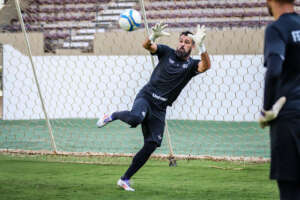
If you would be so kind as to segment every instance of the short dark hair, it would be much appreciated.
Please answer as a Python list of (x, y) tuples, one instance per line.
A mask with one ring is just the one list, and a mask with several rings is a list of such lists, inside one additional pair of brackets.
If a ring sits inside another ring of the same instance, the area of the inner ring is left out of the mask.
[(276, 2), (283, 3), (291, 3), (291, 4), (295, 3), (295, 0), (275, 0)]
[(187, 36), (190, 34), (194, 35), (193, 34), (193, 33), (189, 31), (183, 31), (185, 32), (181, 32), (180, 36), (184, 35)]
[[(180, 37), (183, 35), (188, 36), (189, 34), (193, 35), (193, 33), (189, 31), (184, 31), (180, 33)], [(193, 41), (192, 39), (193, 45), (195, 43), (194, 39)]]

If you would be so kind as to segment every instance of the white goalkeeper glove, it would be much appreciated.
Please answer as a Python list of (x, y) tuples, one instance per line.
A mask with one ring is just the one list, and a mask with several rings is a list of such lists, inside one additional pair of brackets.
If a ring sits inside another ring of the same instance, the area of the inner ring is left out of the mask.
[(198, 46), (200, 54), (206, 52), (206, 49), (204, 43), (203, 43), (206, 36), (206, 30), (204, 25), (202, 26), (201, 27), (198, 23), (197, 28), (197, 30), (195, 34), (193, 35), (191, 34), (187, 35), (192, 38), (197, 46)]
[(285, 103), (286, 101), (286, 97), (280, 97), (275, 103), (272, 107), (272, 109), (267, 111), (263, 110), (261, 112), (261, 116), (259, 118), (259, 124), (262, 129), (263, 129), (267, 126), (268, 126), (270, 121), (271, 121), (277, 117), (279, 112)]
[(163, 25), (162, 23), (156, 23), (158, 24), (154, 24), (156, 25), (150, 29), (152, 29), (152, 33), (149, 38), (152, 42), (155, 42), (156, 39), (162, 36), (167, 36), (171, 35), (169, 33), (164, 31), (164, 29), (168, 26), (167, 24)]

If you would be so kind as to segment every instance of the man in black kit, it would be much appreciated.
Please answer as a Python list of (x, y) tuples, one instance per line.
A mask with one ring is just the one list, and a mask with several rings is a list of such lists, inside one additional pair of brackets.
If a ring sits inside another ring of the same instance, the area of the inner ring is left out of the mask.
[(265, 84), (263, 108), (259, 122), (262, 129), (266, 126), (270, 125), (271, 152), (271, 161), (270, 178), (276, 180), (279, 188), (281, 200), (300, 200), (300, 16), (294, 10), (294, 0), (267, 0), (267, 4), (270, 14), (274, 17), (276, 21), (268, 25), (265, 32), (264, 64), (267, 69), (265, 77)]
[[(157, 147), (160, 147), (164, 133), (166, 109), (169, 106), (176, 100), (182, 90), (191, 79), (198, 74), (204, 72), (210, 68), (210, 60), (203, 43), (205, 36), (205, 27), (197, 26), (197, 33), (193, 35), (191, 32), (187, 31), (180, 34), (178, 46), (175, 50), (165, 45), (154, 43), (156, 39), (162, 36), (167, 36), (170, 34), (164, 31), (167, 25), (163, 25), (159, 23), (152, 28), (152, 34), (143, 42), (143, 47), (153, 55), (157, 56), (159, 61), (153, 72), (149, 81), (139, 92), (136, 97), (131, 111), (127, 111), (115, 112), (110, 115), (106, 115), (101, 119), (98, 120), (97, 125), (100, 128), (115, 120), (120, 120), (128, 124), (133, 128), (141, 124), (144, 138), (144, 145), (140, 151), (135, 155), (130, 166), (124, 175), (118, 180), (117, 185), (127, 191), (135, 191), (130, 185), (129, 180), (146, 162)], [(191, 51), (197, 45), (201, 54), (201, 61), (190, 57)]]

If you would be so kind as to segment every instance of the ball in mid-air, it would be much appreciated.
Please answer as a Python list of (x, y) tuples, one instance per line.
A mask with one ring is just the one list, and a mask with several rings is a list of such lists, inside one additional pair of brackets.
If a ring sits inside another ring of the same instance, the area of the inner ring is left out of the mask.
[(132, 31), (136, 29), (140, 26), (142, 20), (141, 16), (139, 12), (133, 9), (129, 9), (124, 12), (120, 14), (119, 23), (120, 27), (124, 30), (128, 31)]

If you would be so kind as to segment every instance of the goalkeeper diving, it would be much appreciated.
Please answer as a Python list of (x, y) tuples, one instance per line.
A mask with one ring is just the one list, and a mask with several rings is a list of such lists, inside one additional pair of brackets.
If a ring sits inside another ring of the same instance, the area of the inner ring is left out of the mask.
[[(155, 41), (160, 37), (170, 35), (165, 30), (168, 26), (158, 22), (152, 29), (152, 34), (143, 42), (143, 47), (153, 55), (157, 56), (159, 61), (152, 73), (149, 81), (137, 94), (132, 107), (131, 111), (122, 111), (114, 112), (110, 115), (106, 115), (102, 118), (98, 120), (97, 125), (100, 128), (115, 120), (120, 120), (128, 124), (133, 128), (141, 124), (142, 131), (144, 138), (144, 145), (134, 157), (130, 166), (123, 176), (118, 180), (117, 185), (127, 191), (135, 191), (130, 185), (130, 179), (146, 162), (154, 151), (161, 146), (165, 125), (166, 108), (172, 105), (188, 82), (195, 76), (206, 71), (210, 68), (211, 64), (209, 56), (205, 48), (204, 41), (206, 34), (205, 27), (198, 25), (195, 35), (189, 31), (180, 33), (177, 48), (173, 49), (168, 46), (161, 44), (156, 44)], [(198, 48), (200, 54), (201, 60), (191, 58), (191, 53), (194, 48)]]

